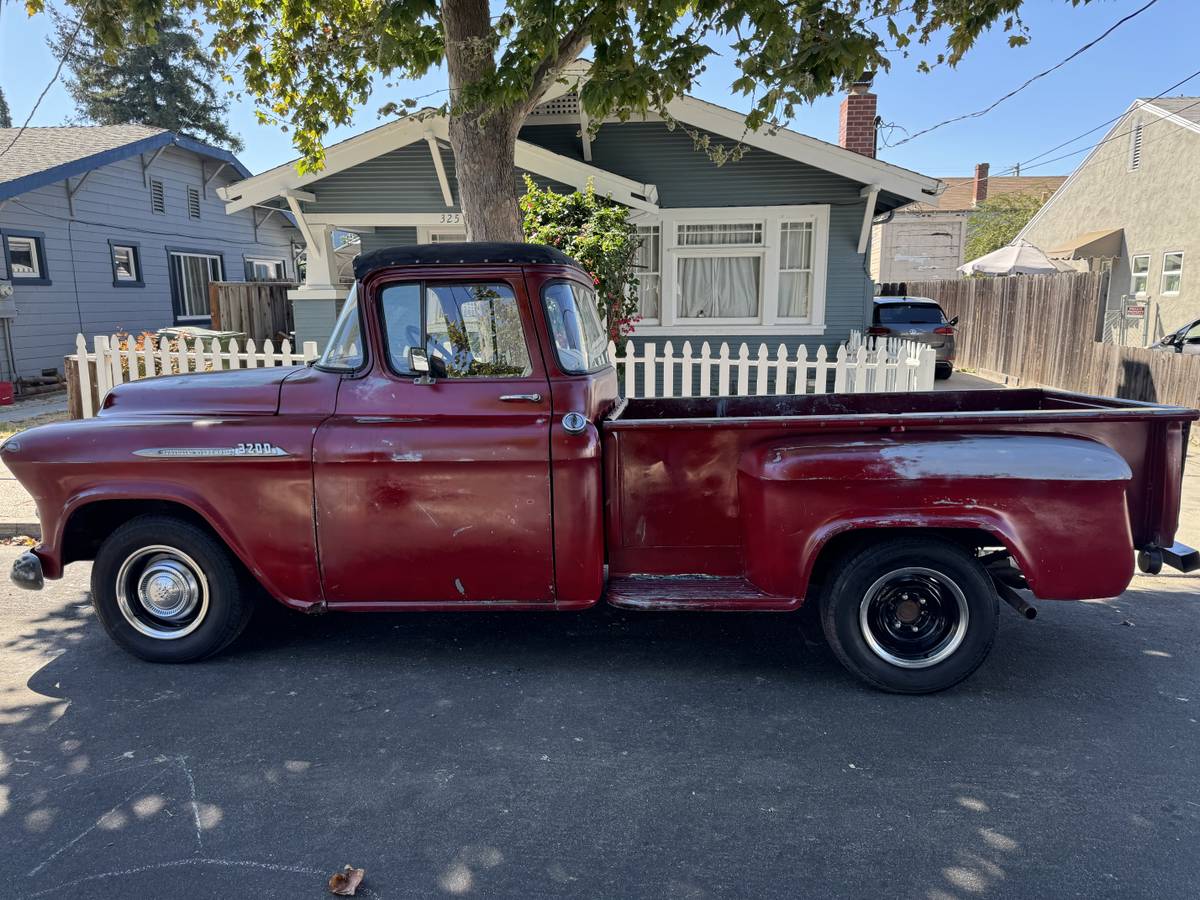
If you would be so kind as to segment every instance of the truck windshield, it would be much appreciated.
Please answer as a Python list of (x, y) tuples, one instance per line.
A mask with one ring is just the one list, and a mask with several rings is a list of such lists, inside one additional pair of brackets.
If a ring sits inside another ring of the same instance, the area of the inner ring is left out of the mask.
[(325, 350), (315, 365), (321, 368), (342, 371), (354, 371), (362, 365), (364, 359), (360, 320), (358, 309), (356, 284), (351, 290), (345, 301)]
[(563, 371), (572, 374), (580, 374), (596, 370), (609, 364), (608, 351), (608, 339), (597, 308), (595, 294), (591, 289), (577, 283), (563, 281), (549, 284), (543, 290), (543, 303), (554, 340), (558, 359)]

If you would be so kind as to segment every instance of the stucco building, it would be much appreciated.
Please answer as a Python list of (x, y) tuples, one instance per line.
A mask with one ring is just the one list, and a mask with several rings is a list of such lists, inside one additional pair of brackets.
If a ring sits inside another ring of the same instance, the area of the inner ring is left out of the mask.
[(1056, 260), (1065, 260), (1078, 269), (1092, 271), (1112, 270), (1106, 314), (1106, 329), (1111, 334), (1123, 307), (1122, 298), (1144, 294), (1147, 316), (1146, 339), (1152, 341), (1200, 317), (1200, 276), (1193, 270), (1200, 262), (1200, 96), (1136, 100), (1020, 234)]

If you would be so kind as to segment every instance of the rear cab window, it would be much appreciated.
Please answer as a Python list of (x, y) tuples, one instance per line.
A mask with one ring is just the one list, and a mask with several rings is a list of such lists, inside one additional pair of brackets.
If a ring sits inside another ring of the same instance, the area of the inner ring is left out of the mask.
[(567, 374), (584, 374), (599, 370), (610, 364), (608, 349), (608, 337), (598, 309), (595, 292), (590, 288), (573, 281), (555, 281), (544, 285), (542, 293), (542, 303), (560, 367)]
[(888, 303), (875, 305), (875, 323), (884, 325), (897, 324), (943, 324), (947, 321), (944, 312), (937, 304), (929, 303)]

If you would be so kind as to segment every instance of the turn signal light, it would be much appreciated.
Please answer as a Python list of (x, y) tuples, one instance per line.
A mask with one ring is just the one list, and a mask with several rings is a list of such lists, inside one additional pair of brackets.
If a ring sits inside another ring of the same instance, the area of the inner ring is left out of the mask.
[(937, 334), (946, 335), (953, 335), (955, 332), (954, 328), (949, 326), (940, 326), (942, 327), (935, 328), (933, 333)]

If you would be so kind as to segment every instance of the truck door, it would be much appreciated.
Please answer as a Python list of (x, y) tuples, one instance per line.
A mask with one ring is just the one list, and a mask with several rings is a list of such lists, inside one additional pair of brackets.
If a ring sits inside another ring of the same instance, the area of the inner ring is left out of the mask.
[[(335, 414), (320, 427), (314, 446), (318, 539), (326, 600), (333, 606), (407, 603), (432, 606), (491, 601), (549, 604), (554, 601), (549, 449), (550, 393), (519, 270), (512, 276), (449, 280), (425, 279), (384, 283), (369, 290), (361, 316), (372, 338), (363, 373), (346, 376), (340, 385)], [(424, 349), (430, 365), (428, 376), (414, 370), (412, 349)]]

